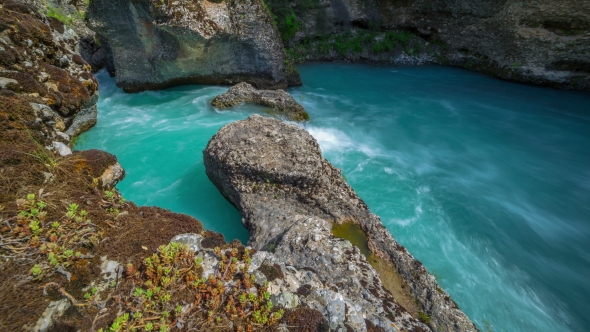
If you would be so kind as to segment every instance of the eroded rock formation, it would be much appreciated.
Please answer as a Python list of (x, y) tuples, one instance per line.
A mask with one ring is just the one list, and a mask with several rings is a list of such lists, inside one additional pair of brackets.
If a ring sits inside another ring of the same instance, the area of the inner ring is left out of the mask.
[(194, 1), (171, 1), (147, 0), (134, 1), (118, 0), (97, 0), (91, 2), (87, 14), (89, 26), (100, 35), (102, 43), (107, 42), (107, 50), (112, 53), (112, 68), (106, 68), (116, 76), (116, 84), (128, 92), (163, 88), (174, 85), (191, 83), (204, 84), (231, 84), (239, 82), (248, 82), (259, 88), (270, 89), (288, 87), (288, 81), (298, 80), (297, 72), (287, 72), (284, 64), (285, 56), (277, 31), (261, 0), (237, 1), (233, 0), (213, 1), (204, 0)]
[[(312, 269), (322, 282), (333, 285), (332, 291), (346, 304), (346, 313), (334, 321), (334, 326), (349, 326), (362, 331), (367, 324), (357, 318), (365, 316), (368, 321), (387, 330), (401, 329), (415, 331), (431, 329), (437, 331), (476, 331), (476, 327), (440, 287), (433, 276), (403, 247), (396, 242), (377, 216), (371, 213), (365, 204), (344, 180), (340, 172), (321, 156), (320, 148), (314, 138), (301, 128), (274, 119), (253, 115), (246, 120), (235, 122), (224, 127), (211, 139), (203, 153), (207, 175), (220, 190), (240, 211), (243, 217), (242, 222), (250, 231), (250, 243), (254, 248), (274, 251), (279, 260), (298, 269)], [(419, 304), (420, 310), (430, 317), (428, 327), (409, 314), (384, 287), (379, 276), (357, 249), (352, 248), (349, 242), (333, 237), (330, 232), (332, 224), (346, 221), (358, 224), (368, 236), (368, 247), (372, 253), (393, 265)], [(313, 307), (313, 297), (301, 299)]]
[(289, 94), (283, 90), (258, 90), (247, 83), (240, 83), (231, 87), (227, 92), (215, 97), (210, 103), (215, 107), (222, 110), (233, 107), (241, 103), (249, 103), (263, 106), (270, 107), (272, 112), (288, 120), (299, 121), (308, 120), (309, 116), (302, 106)]
[[(271, 0), (271, 7), (277, 11), (289, 12), (292, 7), (298, 17), (298, 30), (287, 44), (297, 50), (308, 60), (338, 58), (346, 58), (356, 61), (401, 62), (419, 62), (424, 59), (440, 63), (459, 66), (513, 81), (557, 87), (590, 90), (590, 2), (582, 0), (483, 1), (469, 0), (447, 0), (437, 1), (425, 0), (409, 1), (405, 0), (367, 1), (297, 1), (288, 3), (280, 0)], [(362, 52), (360, 46), (358, 50), (341, 53), (322, 49), (321, 39), (334, 34), (344, 36), (338, 43), (344, 48), (347, 41), (346, 33), (367, 31), (364, 36), (379, 34), (378, 31), (402, 31), (412, 33), (416, 38), (411, 47), (406, 41), (392, 39), (391, 52), (375, 52), (375, 48)], [(417, 60), (406, 59), (409, 55)]]

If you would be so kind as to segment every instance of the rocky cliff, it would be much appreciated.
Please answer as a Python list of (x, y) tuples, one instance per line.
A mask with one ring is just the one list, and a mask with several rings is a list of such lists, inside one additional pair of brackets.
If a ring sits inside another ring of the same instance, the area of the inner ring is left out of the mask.
[(283, 88), (299, 82), (298, 74), (294, 70), (288, 71), (285, 65), (285, 54), (276, 29), (270, 16), (261, 0), (236, 1), (232, 0), (213, 1), (203, 0), (196, 1), (124, 0), (92, 0), (87, 11), (87, 23), (100, 37), (100, 42), (110, 54), (112, 61), (106, 61), (107, 69), (116, 76), (117, 85), (130, 92), (152, 89), (158, 89), (180, 84), (232, 84), (240, 82), (248, 82), (258, 88), (270, 89)]
[[(299, 298), (308, 306), (323, 311), (333, 328), (349, 328), (363, 332), (370, 325), (389, 331), (405, 330), (410, 331), (477, 331), (476, 327), (440, 287), (433, 276), (403, 247), (396, 242), (377, 216), (371, 213), (365, 204), (344, 180), (340, 172), (321, 156), (320, 148), (314, 138), (302, 128), (273, 119), (252, 115), (247, 120), (235, 122), (224, 127), (211, 139), (203, 153), (207, 175), (219, 189), (241, 212), (244, 224), (250, 231), (249, 245), (259, 250), (270, 250), (281, 262), (299, 269), (308, 269), (316, 274), (321, 282), (330, 285), (331, 298), (340, 298), (345, 308), (344, 312), (336, 313), (324, 310), (316, 304), (318, 289), (311, 287), (306, 295)], [(367, 246), (369, 251), (366, 258), (347, 241), (334, 237), (331, 232), (333, 225), (351, 222), (361, 228), (368, 240)], [(390, 279), (398, 278), (397, 285), (383, 285), (390, 272), (396, 272)], [(415, 302), (419, 306), (411, 312)]]
[(278, 24), (285, 42), (290, 48), (290, 53), (300, 61), (343, 59), (354, 61), (399, 62), (419, 63), (425, 61), (458, 66), (514, 81), (564, 88), (590, 90), (590, 4), (583, 0), (482, 1), (468, 0), (415, 1), (397, 0), (369, 1), (347, 0), (314, 0), (287, 2), (283, 0), (269, 0), (271, 8), (277, 15)]

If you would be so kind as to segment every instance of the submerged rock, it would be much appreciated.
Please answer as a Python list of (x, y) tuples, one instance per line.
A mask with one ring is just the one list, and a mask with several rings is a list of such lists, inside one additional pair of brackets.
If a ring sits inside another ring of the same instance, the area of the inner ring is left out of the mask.
[[(247, 119), (235, 122), (224, 127), (211, 139), (203, 153), (207, 175), (220, 190), (240, 211), (243, 217), (242, 222), (250, 231), (249, 244), (255, 248), (273, 251), (277, 262), (312, 271), (321, 283), (333, 286), (327, 290), (317, 291), (311, 286), (301, 298), (302, 302), (323, 312), (332, 328), (350, 326), (357, 330), (365, 330), (369, 325), (391, 330), (477, 331), (476, 327), (420, 263), (404, 248), (396, 242), (377, 216), (371, 213), (366, 205), (343, 179), (341, 172), (323, 158), (318, 144), (311, 135), (299, 127), (274, 119), (253, 115)], [(346, 221), (358, 224), (367, 235), (369, 248), (372, 253), (393, 265), (410, 290), (411, 295), (419, 305), (418, 311), (411, 314), (397, 302), (383, 284), (378, 274), (361, 252), (348, 241), (334, 237), (331, 232), (333, 223)], [(304, 285), (304, 275), (297, 279)], [(326, 303), (334, 304), (326, 307)]]
[(101, 42), (112, 55), (112, 68), (106, 68), (116, 76), (116, 84), (128, 92), (133, 92), (151, 89), (159, 89), (175, 85), (192, 83), (205, 84), (231, 84), (246, 81), (260, 88), (286, 88), (292, 76), (298, 77), (297, 72), (288, 72), (284, 65), (285, 55), (279, 35), (272, 19), (261, 0), (237, 1), (233, 0), (211, 1), (204, 0), (190, 1), (186, 0), (165, 2), (154, 0), (126, 1), (119, 0), (98, 0), (90, 2), (87, 14), (89, 26), (100, 36)]
[(249, 103), (273, 108), (272, 111), (289, 120), (298, 121), (308, 120), (309, 116), (302, 106), (289, 94), (283, 90), (258, 90), (248, 83), (240, 83), (231, 87), (226, 93), (217, 96), (210, 102), (213, 106), (219, 109), (227, 109), (242, 103)]

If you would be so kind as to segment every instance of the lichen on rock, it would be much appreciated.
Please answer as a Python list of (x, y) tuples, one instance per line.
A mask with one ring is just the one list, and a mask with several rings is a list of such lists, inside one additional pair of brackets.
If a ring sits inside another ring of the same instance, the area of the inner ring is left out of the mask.
[(88, 9), (88, 24), (99, 35), (101, 42), (112, 55), (112, 68), (106, 68), (116, 76), (116, 84), (128, 92), (156, 89), (182, 84), (233, 84), (246, 81), (259, 88), (272, 89), (288, 87), (288, 74), (284, 64), (285, 54), (278, 33), (271, 17), (264, 8), (262, 0), (227, 0), (212, 2), (207, 0), (187, 1), (170, 1), (148, 0), (135, 1), (113, 0), (97, 0), (91, 2)]
[[(328, 320), (331, 328), (349, 326), (355, 330), (364, 330), (369, 326), (376, 326), (386, 330), (399, 329), (411, 331), (477, 331), (476, 327), (440, 287), (433, 276), (404, 248), (395, 241), (389, 232), (343, 179), (341, 172), (323, 158), (318, 144), (314, 138), (302, 128), (274, 119), (252, 114), (248, 119), (224, 126), (209, 142), (203, 154), (207, 175), (219, 189), (241, 212), (244, 224), (250, 231), (249, 245), (256, 249), (273, 251), (271, 262), (311, 271), (317, 277), (320, 284), (329, 285), (327, 289), (312, 286), (302, 291), (308, 296), (300, 296), (301, 302), (321, 311)], [(382, 282), (380, 276), (361, 252), (348, 241), (334, 237), (330, 231), (334, 222), (352, 221), (360, 226), (368, 238), (368, 250), (391, 265), (408, 286), (421, 311), (414, 316), (398, 303)], [(346, 305), (346, 310), (341, 316), (336, 304), (339, 300)], [(303, 285), (304, 276), (298, 276), (298, 288)], [(280, 291), (298, 292), (294, 282), (292, 288)], [(326, 303), (335, 303), (331, 310)]]
[(215, 97), (210, 103), (215, 107), (222, 110), (233, 107), (241, 103), (247, 103), (270, 107), (274, 113), (288, 120), (297, 121), (309, 120), (309, 115), (300, 104), (296, 102), (292, 96), (283, 90), (258, 90), (248, 83), (240, 83), (231, 87), (227, 92)]

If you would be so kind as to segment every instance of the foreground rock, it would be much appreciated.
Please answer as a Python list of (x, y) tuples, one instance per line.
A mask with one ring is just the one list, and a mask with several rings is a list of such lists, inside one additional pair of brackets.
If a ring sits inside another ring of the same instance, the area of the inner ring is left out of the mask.
[[(395, 241), (376, 215), (372, 214), (364, 203), (343, 179), (341, 172), (322, 157), (320, 149), (314, 138), (301, 128), (273, 119), (253, 115), (246, 120), (233, 123), (224, 127), (211, 139), (204, 152), (204, 160), (208, 176), (219, 189), (240, 211), (243, 217), (242, 222), (250, 231), (250, 243), (254, 248), (274, 251), (278, 260), (295, 267), (314, 271), (322, 282), (332, 285), (333, 297), (341, 298), (347, 310), (340, 315), (330, 313), (325, 316), (333, 319), (333, 326), (348, 326), (356, 330), (363, 330), (368, 326), (358, 317), (365, 317), (371, 323), (388, 330), (477, 331), (476, 327), (440, 287), (433, 276), (403, 247)], [(359, 225), (368, 236), (368, 247), (373, 254), (394, 266), (420, 307), (422, 320), (428, 323), (428, 327), (407, 312), (384, 287), (380, 277), (363, 256), (346, 241), (333, 237), (331, 233), (332, 223), (351, 222)], [(314, 302), (309, 297), (301, 301)]]
[(271, 18), (261, 0), (236, 1), (232, 0), (212, 1), (203, 0), (162, 2), (157, 0), (127, 1), (121, 0), (97, 0), (90, 3), (87, 14), (89, 26), (100, 36), (100, 40), (106, 42), (105, 50), (112, 53), (112, 68), (106, 68), (116, 76), (117, 85), (128, 92), (156, 89), (182, 84), (232, 84), (245, 81), (259, 88), (286, 88), (289, 81), (298, 81), (298, 72), (288, 72), (284, 64), (285, 56), (280, 38)]
[(283, 90), (258, 90), (248, 83), (240, 83), (231, 87), (227, 92), (216, 97), (211, 102), (212, 105), (221, 110), (233, 107), (241, 103), (249, 103), (269, 107), (271, 107), (274, 112), (288, 120), (299, 121), (308, 120), (309, 116), (302, 106), (289, 94)]

